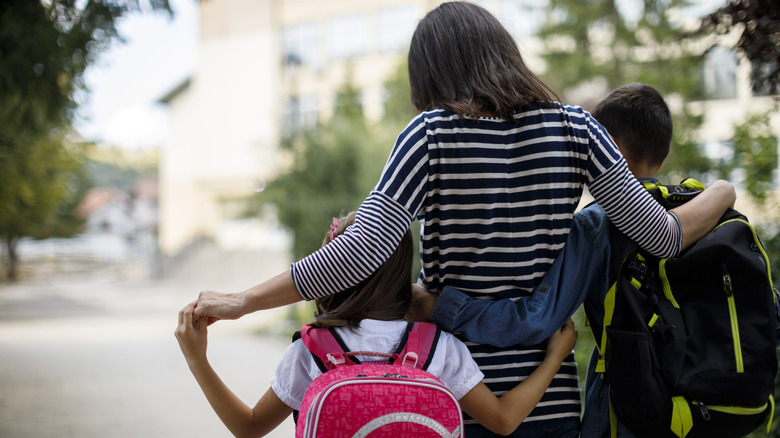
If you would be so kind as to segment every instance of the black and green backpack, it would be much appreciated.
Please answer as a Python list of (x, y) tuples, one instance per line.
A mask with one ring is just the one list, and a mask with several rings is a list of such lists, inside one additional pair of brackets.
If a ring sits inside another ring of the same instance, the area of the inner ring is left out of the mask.
[[(774, 411), (774, 383), (777, 370), (775, 331), (777, 323), (777, 290), (773, 288), (768, 257), (755, 231), (743, 214), (729, 209), (713, 231), (675, 258), (659, 259), (642, 250), (616, 229), (611, 232), (612, 268), (617, 280), (606, 295), (598, 367), (610, 388), (611, 418), (618, 419), (639, 437), (741, 437), (758, 428)], [(649, 192), (668, 210), (692, 199), (705, 188), (697, 181), (689, 179), (676, 186), (644, 183)]]

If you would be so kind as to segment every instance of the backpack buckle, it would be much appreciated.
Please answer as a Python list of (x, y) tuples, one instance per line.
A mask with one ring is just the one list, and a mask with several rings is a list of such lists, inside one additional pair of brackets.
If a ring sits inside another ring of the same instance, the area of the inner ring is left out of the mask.
[(648, 269), (647, 265), (641, 260), (635, 258), (629, 261), (628, 268), (636, 273), (639, 280), (643, 281), (647, 273)]
[(416, 367), (418, 361), (418, 357), (417, 353), (413, 352), (407, 352), (404, 356), (402, 361), (402, 365), (405, 366)]
[(329, 362), (330, 362), (335, 365), (340, 365), (345, 363), (345, 358), (343, 353), (331, 354), (333, 353), (328, 353), (326, 356)]

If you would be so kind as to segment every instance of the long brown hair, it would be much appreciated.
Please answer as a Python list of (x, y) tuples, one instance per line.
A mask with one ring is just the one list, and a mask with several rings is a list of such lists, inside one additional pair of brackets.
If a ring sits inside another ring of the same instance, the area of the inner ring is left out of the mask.
[(419, 23), (413, 35), (409, 55), (409, 73), (412, 103), (421, 112), (438, 106), (452, 111), (461, 116), (477, 117), (484, 115), (498, 116), (508, 120), (513, 120), (513, 114), (533, 103), (547, 103), (558, 99), (554, 92), (529, 70), (524, 62), (514, 39), (495, 17), (479, 6), (464, 2), (449, 2), (441, 5), (428, 13)]
[[(413, 252), (412, 234), (408, 229), (397, 248), (384, 263), (368, 278), (352, 288), (315, 300), (316, 306), (315, 321), (312, 325), (316, 327), (339, 327), (344, 326), (354, 329), (358, 328), (361, 320), (368, 318), (383, 320), (396, 320), (403, 319), (411, 304), (411, 271)], [(355, 222), (356, 212), (352, 212), (344, 217), (340, 218), (323, 240), (323, 247), (333, 241)]]

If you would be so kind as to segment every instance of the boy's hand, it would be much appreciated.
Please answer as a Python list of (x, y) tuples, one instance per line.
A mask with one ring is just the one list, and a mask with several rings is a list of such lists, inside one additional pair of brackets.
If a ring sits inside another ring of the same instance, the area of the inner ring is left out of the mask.
[(423, 284), (412, 284), (412, 302), (410, 307), (405, 316), (405, 320), (412, 322), (426, 322), (431, 320), (434, 307), (439, 295), (431, 293)]
[(573, 321), (570, 318), (564, 325), (564, 326), (553, 334), (548, 341), (548, 348), (547, 355), (556, 359), (562, 361), (571, 353), (575, 345), (578, 333), (575, 328)]
[(197, 318), (194, 317), (194, 310), (196, 306), (196, 302), (192, 302), (183, 308), (179, 313), (178, 320), (178, 324), (174, 334), (185, 357), (191, 367), (195, 362), (206, 359), (207, 341), (207, 317)]

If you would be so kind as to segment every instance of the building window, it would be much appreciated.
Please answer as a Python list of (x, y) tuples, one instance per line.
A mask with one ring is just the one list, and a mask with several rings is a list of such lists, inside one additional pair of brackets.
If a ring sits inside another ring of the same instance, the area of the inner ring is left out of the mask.
[(728, 99), (736, 97), (736, 82), (737, 60), (736, 53), (732, 50), (717, 47), (710, 50), (705, 56), (703, 67), (703, 82), (705, 97), (713, 99)]
[(314, 69), (319, 68), (320, 64), (316, 23), (301, 23), (284, 28), (282, 36), (284, 59), (285, 65), (295, 65), (299, 66), (304, 65)]
[(285, 133), (289, 136), (302, 131), (306, 129), (315, 127), (318, 122), (318, 116), (317, 97), (313, 95), (300, 97), (291, 97), (286, 100), (285, 123)]
[(381, 52), (392, 52), (408, 50), (413, 32), (414, 32), (418, 20), (416, 8), (413, 5), (378, 10), (378, 50)]
[(366, 21), (364, 15), (359, 14), (333, 18), (330, 23), (330, 55), (333, 60), (341, 60), (363, 55), (365, 51), (365, 45), (367, 38)]

